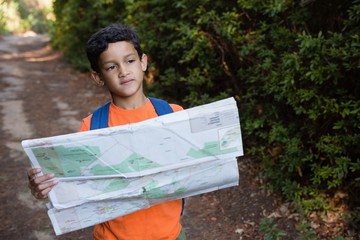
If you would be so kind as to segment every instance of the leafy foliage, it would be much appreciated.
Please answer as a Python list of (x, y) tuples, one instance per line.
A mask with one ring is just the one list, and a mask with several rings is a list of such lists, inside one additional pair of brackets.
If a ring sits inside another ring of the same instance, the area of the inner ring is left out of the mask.
[(286, 235), (286, 233), (278, 229), (276, 224), (273, 223), (272, 219), (269, 219), (265, 218), (261, 220), (259, 227), (259, 232), (264, 235), (264, 239), (267, 240), (279, 240), (283, 239)]
[(282, 192), (287, 199), (298, 203), (307, 211), (318, 209), (327, 210), (330, 206), (326, 199), (338, 189), (349, 186), (360, 190), (360, 161), (359, 157), (360, 127), (360, 85), (358, 81), (360, 64), (360, 0), (331, 1), (233, 0), (228, 1), (184, 0), (169, 1), (161, 0), (136, 1), (132, 0), (116, 1), (108, 0), (94, 1), (56, 0), (55, 5), (56, 23), (53, 41), (78, 67), (86, 68), (83, 50), (86, 39), (99, 28), (111, 22), (121, 20), (137, 28), (143, 42), (144, 49), (150, 58), (150, 65), (147, 73), (148, 91), (167, 100), (179, 102), (186, 107), (202, 104), (233, 95), (239, 102), (246, 153), (262, 161), (264, 174), (270, 181), (273, 188)]
[(56, 17), (56, 21), (54, 25), (54, 30), (52, 33), (52, 37), (53, 45), (64, 53), (65, 57), (69, 59), (77, 69), (84, 70), (89, 69), (89, 65), (86, 60), (85, 46), (89, 37), (100, 28), (105, 26), (120, 19), (124, 16), (124, 6), (122, 1), (104, 0), (86, 0), (82, 1), (70, 0), (56, 0), (54, 3), (54, 12)]
[(0, 7), (0, 33), (22, 33), (30, 30), (39, 33), (46, 33), (51, 29), (52, 25), (51, 0), (12, 0), (14, 1), (6, 0), (2, 0)]

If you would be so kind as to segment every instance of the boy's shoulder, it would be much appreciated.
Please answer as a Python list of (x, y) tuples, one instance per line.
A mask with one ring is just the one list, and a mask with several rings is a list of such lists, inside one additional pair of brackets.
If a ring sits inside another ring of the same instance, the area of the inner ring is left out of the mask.
[(174, 112), (175, 112), (179, 111), (184, 110), (183, 107), (179, 106), (181, 105), (175, 104), (170, 104), (170, 105)]

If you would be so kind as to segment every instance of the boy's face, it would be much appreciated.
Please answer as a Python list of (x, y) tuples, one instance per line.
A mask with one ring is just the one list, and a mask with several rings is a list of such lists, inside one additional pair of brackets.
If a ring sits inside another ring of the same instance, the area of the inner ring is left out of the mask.
[(105, 84), (111, 93), (113, 100), (120, 99), (128, 99), (134, 97), (143, 95), (143, 82), (144, 72), (147, 67), (147, 57), (144, 53), (141, 59), (140, 59), (137, 52), (132, 43), (124, 41), (114, 43), (110, 43), (105, 51), (99, 56), (99, 73), (93, 72), (92, 75), (95, 81), (100, 85)]

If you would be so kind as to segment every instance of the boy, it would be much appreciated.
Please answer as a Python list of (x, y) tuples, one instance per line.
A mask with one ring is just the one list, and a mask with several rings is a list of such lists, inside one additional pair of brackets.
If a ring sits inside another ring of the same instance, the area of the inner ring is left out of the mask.
[[(144, 95), (143, 88), (143, 81), (144, 73), (147, 68), (147, 57), (142, 51), (139, 40), (134, 30), (121, 24), (114, 24), (102, 29), (90, 37), (86, 48), (87, 56), (93, 70), (92, 75), (93, 80), (100, 86), (106, 85), (111, 95), (112, 99), (109, 109), (109, 114), (108, 125), (109, 127), (141, 121), (158, 116), (150, 100)], [(94, 229), (94, 239), (110, 240), (115, 239), (143, 240), (172, 239), (185, 239), (180, 222), (180, 217), (182, 209), (182, 200), (175, 200), (168, 202), (159, 204), (101, 224), (96, 225)], [(33, 195), (39, 199), (47, 198), (47, 195), (53, 186), (57, 184), (53, 174), (48, 174), (38, 177), (35, 175), (42, 170), (36, 168), (28, 170), (29, 186)], [(91, 119), (92, 114), (83, 120), (79, 131), (86, 131), (90, 130)], [(170, 104), (173, 111), (179, 111), (183, 109), (179, 105)]]

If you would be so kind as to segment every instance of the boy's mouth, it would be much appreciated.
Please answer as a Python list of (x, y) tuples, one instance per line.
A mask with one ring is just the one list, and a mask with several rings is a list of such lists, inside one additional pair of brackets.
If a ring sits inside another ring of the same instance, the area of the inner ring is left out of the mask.
[(126, 79), (122, 81), (121, 82), (120, 84), (122, 85), (125, 85), (130, 83), (134, 81), (133, 79)]

